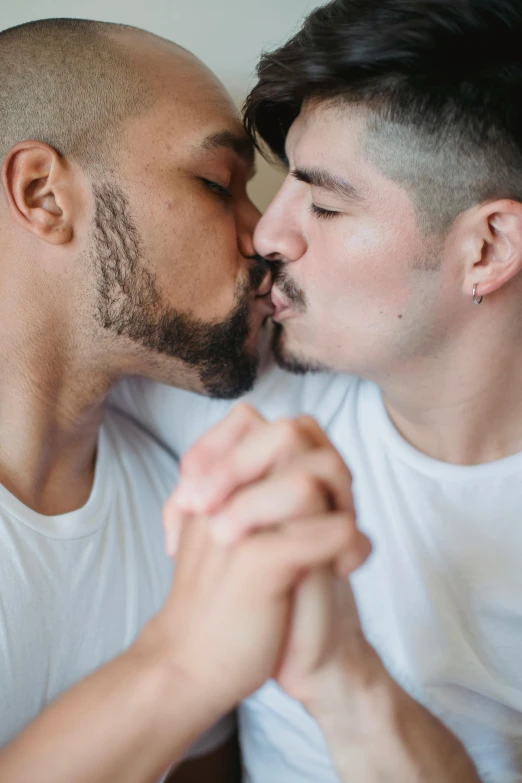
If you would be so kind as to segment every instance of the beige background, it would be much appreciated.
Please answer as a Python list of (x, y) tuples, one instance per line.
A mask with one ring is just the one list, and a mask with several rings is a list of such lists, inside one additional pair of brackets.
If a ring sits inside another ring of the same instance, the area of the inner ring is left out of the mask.
[[(134, 25), (173, 40), (192, 51), (217, 73), (240, 106), (253, 79), (254, 71), (261, 49), (274, 47), (292, 34), (308, 11), (321, 2), (317, 0), (0, 0), (0, 28), (4, 29), (25, 22), (41, 18), (62, 17), (88, 18)], [(252, 197), (262, 210), (278, 186), (281, 175), (260, 161), (258, 174), (251, 186)]]

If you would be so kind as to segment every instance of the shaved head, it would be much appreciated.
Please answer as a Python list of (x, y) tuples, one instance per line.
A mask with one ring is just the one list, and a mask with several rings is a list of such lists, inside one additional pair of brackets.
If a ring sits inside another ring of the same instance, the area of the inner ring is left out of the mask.
[(0, 287), (0, 305), (6, 325), (23, 313), (27, 323), (52, 324), (34, 338), (50, 337), (49, 354), (55, 356), (58, 344), (77, 347), (82, 367), (87, 357), (111, 382), (122, 375), (138, 374), (215, 396), (235, 397), (252, 386), (257, 366), (257, 336), (271, 308), (266, 287), (270, 282), (266, 261), (255, 256), (252, 235), (258, 215), (245, 190), (253, 169), (253, 146), (240, 121), (233, 101), (215, 75), (190, 52), (163, 38), (136, 28), (84, 20), (55, 19), (32, 22), (0, 33), (0, 154), (3, 160), (0, 187), (0, 273), (16, 295), (9, 297), (4, 286)]
[(102, 162), (114, 141), (116, 127), (128, 117), (137, 116), (153, 104), (154, 96), (143, 70), (134, 63), (125, 39), (130, 36), (153, 37), (151, 34), (121, 25), (74, 19), (48, 19), (28, 23), (0, 32), (0, 99), (3, 109), (0, 118), (0, 156), (4, 156), (17, 142), (30, 139), (46, 142), (61, 154), (87, 166)]

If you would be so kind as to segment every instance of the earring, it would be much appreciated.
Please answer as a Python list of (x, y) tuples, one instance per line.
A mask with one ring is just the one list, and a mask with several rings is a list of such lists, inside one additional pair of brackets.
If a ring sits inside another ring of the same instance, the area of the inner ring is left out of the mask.
[(474, 284), (473, 287), (472, 295), (473, 303), (477, 305), (481, 304), (483, 300), (483, 296), (480, 296), (477, 300), (476, 294), (477, 284)]

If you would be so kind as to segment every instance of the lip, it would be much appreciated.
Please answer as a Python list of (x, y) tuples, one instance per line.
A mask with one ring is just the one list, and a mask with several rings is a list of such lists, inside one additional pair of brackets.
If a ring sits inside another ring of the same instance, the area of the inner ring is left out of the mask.
[(288, 303), (274, 286), (271, 291), (271, 300), (274, 308), (273, 313), (273, 320), (278, 322), (283, 319), (291, 313), (291, 309)]
[(256, 295), (258, 297), (263, 297), (271, 293), (273, 282), (272, 276), (270, 272), (268, 272), (263, 281)]
[(271, 316), (275, 313), (275, 308), (273, 303), (269, 292), (262, 296), (260, 295), (256, 296), (255, 301), (256, 304), (262, 312), (265, 311), (266, 316)]

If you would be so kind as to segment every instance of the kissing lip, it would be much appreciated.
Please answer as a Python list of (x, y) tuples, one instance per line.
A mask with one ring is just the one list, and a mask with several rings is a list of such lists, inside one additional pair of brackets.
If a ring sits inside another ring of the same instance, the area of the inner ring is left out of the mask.
[(285, 300), (277, 289), (273, 286), (271, 293), (271, 300), (274, 307), (274, 311), (273, 316), (274, 320), (278, 321), (283, 314), (289, 313), (291, 309), (289, 303)]
[(263, 280), (261, 285), (257, 292), (256, 297), (262, 297), (267, 296), (271, 292), (273, 284), (273, 280), (271, 272), (267, 272), (267, 274)]
[(264, 295), (257, 295), (254, 300), (256, 304), (260, 305), (261, 309), (266, 311), (266, 316), (271, 316), (275, 313), (275, 308), (272, 302), (270, 292)]

